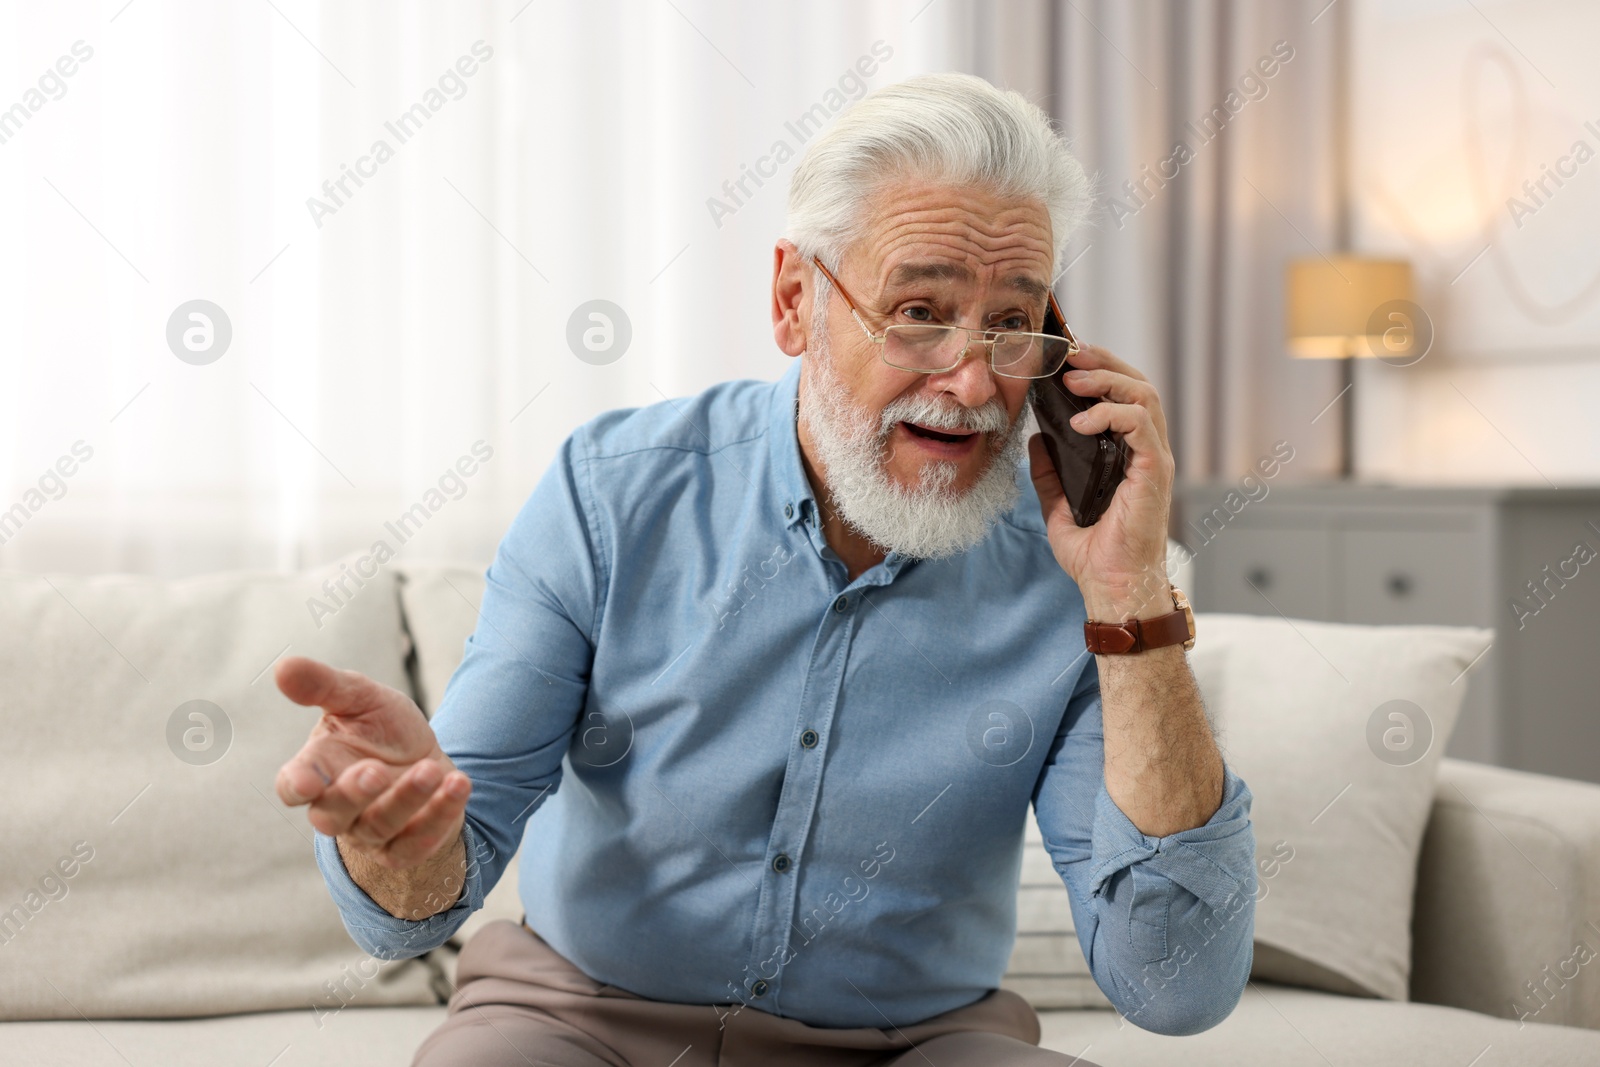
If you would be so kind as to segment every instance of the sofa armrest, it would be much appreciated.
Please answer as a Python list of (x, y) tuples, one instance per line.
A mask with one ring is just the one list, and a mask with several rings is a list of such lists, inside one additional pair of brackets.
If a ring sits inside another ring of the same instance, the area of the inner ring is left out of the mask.
[(1413, 925), (1412, 999), (1509, 1018), (1600, 1029), (1600, 785), (1505, 769), (1448, 758), (1443, 760), (1420, 859)]

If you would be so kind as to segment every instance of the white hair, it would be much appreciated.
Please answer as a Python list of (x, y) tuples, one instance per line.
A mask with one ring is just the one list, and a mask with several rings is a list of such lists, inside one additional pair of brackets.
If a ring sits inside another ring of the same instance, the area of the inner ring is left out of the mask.
[(804, 257), (815, 255), (835, 267), (847, 247), (865, 234), (863, 210), (880, 184), (900, 178), (913, 177), (985, 188), (996, 195), (1041, 201), (1048, 212), (1054, 246), (1052, 276), (1059, 270), (1069, 235), (1088, 213), (1092, 198), (1091, 182), (1044, 111), (1015, 91), (1002, 91), (980, 77), (955, 72), (919, 76), (875, 90), (850, 108), (806, 150), (793, 175), (789, 189), (787, 235)]

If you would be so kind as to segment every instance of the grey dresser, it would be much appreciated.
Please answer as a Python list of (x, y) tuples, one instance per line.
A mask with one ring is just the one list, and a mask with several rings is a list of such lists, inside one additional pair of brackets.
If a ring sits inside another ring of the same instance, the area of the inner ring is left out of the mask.
[(1468, 699), (1446, 752), (1452, 756), (1600, 783), (1600, 487), (1573, 489), (1382, 486), (1351, 483), (1284, 485), (1253, 481), (1251, 494), (1238, 484), (1180, 484), (1175, 491), (1173, 536), (1193, 551), (1191, 599), (1197, 611), (1250, 613), (1357, 623), (1434, 623), (1491, 626), (1497, 631), (1493, 646), (1468, 675)]

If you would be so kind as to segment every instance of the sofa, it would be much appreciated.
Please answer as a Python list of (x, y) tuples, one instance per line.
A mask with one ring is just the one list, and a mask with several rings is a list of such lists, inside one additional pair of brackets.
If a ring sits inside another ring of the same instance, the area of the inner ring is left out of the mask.
[[(519, 917), (514, 864), (479, 914), (449, 943), (415, 960), (372, 961), (351, 943), (314, 867), (304, 809), (284, 809), (273, 792), (274, 771), (302, 742), (316, 712), (290, 704), (272, 685), (270, 666), (290, 651), (353, 668), (407, 692), (431, 713), (475, 624), (482, 565), (396, 560), (377, 565), (353, 557), (300, 573), (238, 572), (170, 580), (128, 575), (72, 576), (0, 572), (0, 716), (10, 740), (3, 794), (12, 815), (0, 835), (0, 1063), (79, 1065), (402, 1065), (443, 1016), (461, 943), (488, 920)], [(1394, 959), (1368, 977), (1357, 927), (1382, 894), (1358, 901), (1347, 919), (1333, 905), (1302, 941), (1261, 910), (1253, 978), (1232, 1016), (1211, 1030), (1191, 1037), (1158, 1037), (1113, 1011), (1083, 964), (1062, 887), (1032, 829), (1019, 887), (1019, 936), (1006, 982), (1040, 1010), (1043, 1045), (1108, 1067), (1375, 1064), (1468, 1067), (1600, 1064), (1600, 967), (1588, 966), (1600, 944), (1600, 787), (1454, 760), (1434, 750), (1409, 781), (1422, 791), (1414, 843), (1393, 842), (1402, 870), (1355, 869), (1357, 883), (1382, 881), (1402, 904)], [(1301, 882), (1275, 881), (1280, 901), (1366, 862), (1301, 833)], [(1200, 676), (1208, 707), (1241, 699), (1219, 691), (1215, 664)], [(1283, 759), (1293, 780), (1311, 776), (1305, 754)], [(1236, 625), (1200, 612), (1202, 636)], [(1367, 788), (1377, 813), (1400, 805)], [(1253, 744), (1272, 746), (1272, 730), (1249, 730)], [(1223, 751), (1245, 740), (1237, 723)], [(1266, 820), (1266, 777), (1256, 799)]]

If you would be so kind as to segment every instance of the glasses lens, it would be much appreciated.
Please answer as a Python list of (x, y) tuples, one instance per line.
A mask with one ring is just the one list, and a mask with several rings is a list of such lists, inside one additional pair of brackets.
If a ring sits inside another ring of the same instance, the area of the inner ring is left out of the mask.
[[(928, 372), (945, 371), (955, 366), (963, 350), (974, 342), (965, 328), (937, 325), (900, 325), (886, 327), (883, 359), (898, 369)], [(1042, 334), (994, 331), (986, 336), (992, 340), (992, 366), (998, 375), (1019, 378), (1041, 378), (1057, 373), (1065, 364), (1071, 345), (1064, 338)]]
[(1036, 378), (1047, 377), (1061, 371), (1072, 346), (1065, 338), (1035, 333), (1001, 333), (996, 335), (993, 350), (993, 366), (998, 375), (1021, 378)]
[(885, 361), (898, 368), (923, 371), (941, 371), (953, 366), (967, 342), (967, 332), (963, 329), (937, 325), (894, 325), (885, 329), (885, 349), (883, 354)]

